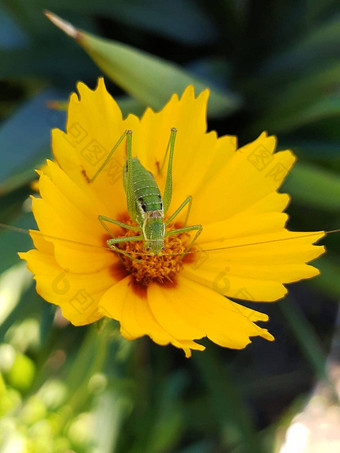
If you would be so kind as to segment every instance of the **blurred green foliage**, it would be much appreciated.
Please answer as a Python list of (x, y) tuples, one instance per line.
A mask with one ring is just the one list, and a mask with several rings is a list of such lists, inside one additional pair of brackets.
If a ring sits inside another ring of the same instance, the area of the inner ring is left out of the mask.
[[(210, 87), (215, 94), (211, 100), (209, 129), (238, 136), (241, 144), (253, 139), (264, 129), (279, 136), (279, 148), (292, 148), (300, 159), (282, 188), (292, 194), (290, 228), (300, 230), (340, 228), (340, 59), (340, 12), (336, 0), (275, 0), (271, 1), (223, 0), (216, 2), (204, 0), (95, 0), (30, 0), (0, 0), (0, 143), (1, 147), (0, 188), (0, 222), (26, 228), (34, 226), (27, 202), (34, 171), (50, 154), (50, 128), (65, 126), (65, 112), (47, 108), (47, 101), (65, 101), (79, 79), (94, 87), (103, 69), (110, 90), (125, 111), (140, 113), (147, 104), (159, 108), (173, 91), (181, 91), (187, 82)], [(12, 230), (0, 233), (1, 256), (0, 265), (0, 453), (52, 453), (170, 452), (189, 453), (274, 451), (276, 429), (285, 413), (307, 393), (316, 378), (325, 379), (325, 360), (332, 337), (340, 292), (339, 279), (340, 233), (326, 238), (327, 254), (318, 261), (321, 277), (292, 286), (289, 300), (259, 308), (271, 314), (270, 329), (278, 340), (273, 344), (258, 339), (244, 351), (224, 351), (211, 344), (204, 353), (195, 353), (191, 360), (184, 359), (180, 351), (159, 347), (144, 339), (130, 343), (121, 338), (113, 322), (102, 325), (100, 335), (95, 327), (74, 328), (63, 321), (53, 307), (40, 299), (35, 292), (31, 277), (17, 258), (16, 251), (30, 249), (30, 238)], [(42, 14), (43, 7), (49, 9), (90, 34), (81, 44), (94, 61), (74, 41), (57, 30)], [(168, 83), (158, 83), (166, 74)]]

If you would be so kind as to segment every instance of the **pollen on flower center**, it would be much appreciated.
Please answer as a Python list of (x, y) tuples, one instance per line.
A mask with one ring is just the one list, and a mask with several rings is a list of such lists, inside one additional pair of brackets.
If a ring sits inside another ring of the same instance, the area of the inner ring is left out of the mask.
[[(134, 259), (122, 254), (117, 253), (124, 267), (128, 274), (132, 275), (135, 283), (144, 287), (148, 286), (149, 283), (154, 282), (161, 284), (175, 283), (176, 276), (183, 268), (183, 261), (187, 262), (193, 260), (195, 256), (191, 247), (190, 253), (183, 258), (182, 255), (188, 247), (190, 236), (186, 232), (181, 234), (165, 237), (164, 244), (164, 249), (161, 255), (149, 255), (144, 249), (144, 241), (128, 242), (119, 244), (119, 248), (133, 257)], [(123, 230), (126, 232), (119, 237), (128, 237), (137, 234), (129, 230)], [(168, 229), (175, 229), (174, 225), (170, 225)]]

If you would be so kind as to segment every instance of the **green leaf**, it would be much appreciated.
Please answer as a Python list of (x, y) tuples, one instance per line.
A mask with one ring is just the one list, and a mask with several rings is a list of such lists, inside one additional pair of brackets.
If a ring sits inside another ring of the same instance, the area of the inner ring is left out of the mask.
[[(106, 0), (102, 0), (101, 3), (106, 10), (111, 13), (111, 17), (119, 20), (128, 25), (132, 24), (142, 28), (173, 39), (193, 45), (206, 44), (210, 44), (217, 41), (218, 37), (217, 31), (209, 17), (205, 12), (200, 9), (199, 3), (192, 0), (173, 0), (170, 2), (167, 0), (144, 0), (142, 4), (137, 1), (115, 0), (113, 3)], [(93, 2), (94, 5), (99, 2)]]
[(283, 148), (289, 148), (295, 151), (297, 155), (305, 158), (314, 159), (323, 159), (325, 160), (339, 158), (340, 142), (327, 141), (308, 139), (291, 139), (288, 141), (282, 141), (281, 144)]
[(18, 352), (16, 354), (14, 362), (11, 368), (5, 375), (10, 385), (24, 393), (26, 391), (29, 389), (33, 382), (36, 369), (34, 362), (27, 356)]
[[(0, 325), (0, 342), (3, 342), (6, 334), (9, 329), (16, 323), (24, 320), (35, 315), (38, 316), (40, 315), (42, 307), (45, 303), (36, 292), (35, 288), (35, 284), (31, 284), (27, 289), (23, 289), (23, 291), (19, 301), (14, 306)], [(48, 308), (53, 312), (53, 307)], [(20, 283), (17, 281), (16, 286)], [(7, 288), (10, 290), (10, 287)]]
[(54, 81), (56, 86), (63, 84), (66, 86), (73, 86), (75, 81), (79, 79), (80, 67), (82, 80), (96, 76), (98, 72), (96, 67), (79, 49), (70, 47), (70, 49), (63, 45), (57, 47), (57, 40), (54, 41), (48, 42), (42, 47), (41, 44), (32, 45), (29, 49), (0, 50), (0, 79), (20, 79), (24, 77), (29, 78), (35, 77), (39, 79), (43, 77)]
[[(52, 44), (51, 41), (57, 40), (57, 35), (55, 31), (43, 17), (43, 9), (48, 7), (53, 8), (62, 8), (62, 3), (64, 3), (64, 8), (71, 9), (73, 1), (65, 0), (36, 0), (29, 2), (22, 0), (1, 0), (4, 9), (16, 22), (22, 31), (26, 33), (31, 38), (29, 42), (37, 44), (41, 47), (47, 47)], [(83, 27), (92, 31), (96, 31), (95, 21), (94, 18), (82, 14), (85, 5), (84, 2), (79, 2), (77, 11), (70, 11), (69, 15), (73, 19), (77, 18), (80, 27)], [(60, 46), (60, 41), (55, 43)]]
[(225, 447), (226, 451), (230, 451), (233, 447), (239, 448), (239, 451), (250, 451), (254, 453), (263, 451), (262, 447), (257, 440), (252, 418), (246, 404), (244, 395), (242, 394), (240, 382), (233, 377), (227, 364), (224, 364), (211, 347), (201, 355), (193, 354), (193, 360), (200, 378), (209, 396), (209, 402), (214, 410), (215, 422), (224, 438), (222, 447)]
[(318, 19), (318, 15), (319, 16), (330, 11), (330, 8), (334, 7), (334, 11), (338, 11), (338, 0), (324, 0), (321, 2), (317, 0), (307, 0), (304, 5), (304, 13), (303, 15), (306, 21), (312, 25), (313, 25), (314, 21)]
[(4, 9), (0, 4), (0, 49), (12, 49), (24, 47), (28, 44), (28, 39), (12, 17)]
[[(157, 400), (154, 405), (154, 410), (153, 412), (154, 418), (150, 420), (150, 426), (148, 440), (148, 447), (144, 450), (151, 451), (165, 451), (173, 446), (182, 431), (183, 419), (183, 415), (181, 412), (181, 397), (188, 380), (186, 374), (182, 371), (176, 371), (168, 376), (162, 382), (159, 389), (155, 389), (155, 393), (157, 396)], [(158, 390), (160, 395), (157, 395)]]
[(310, 104), (302, 108), (290, 109), (292, 111), (284, 112), (278, 107), (277, 111), (270, 112), (264, 116), (261, 120), (256, 121), (251, 128), (252, 131), (256, 131), (264, 127), (273, 131), (276, 133), (281, 132), (290, 132), (302, 127), (303, 126), (311, 124), (321, 120), (340, 116), (340, 91), (336, 93), (316, 100)]
[[(193, 84), (197, 94), (209, 86), (208, 83), (185, 71), (176, 65), (141, 51), (136, 50), (123, 44), (83, 34), (80, 43), (101, 69), (118, 85), (145, 105), (149, 105), (156, 110), (161, 109), (173, 93), (181, 94), (189, 84)], [(214, 88), (210, 88), (210, 99), (207, 113), (214, 118), (231, 112), (239, 105), (235, 95), (229, 95)]]
[(317, 260), (317, 266), (320, 271), (320, 276), (317, 278), (310, 281), (309, 284), (320, 291), (324, 292), (326, 294), (339, 300), (340, 296), (340, 281), (339, 277), (340, 273), (339, 259), (337, 264), (335, 260), (333, 261), (329, 256), (323, 256)]
[(65, 120), (65, 114), (61, 112), (52, 111), (46, 107), (49, 100), (61, 96), (58, 91), (51, 89), (47, 89), (26, 103), (0, 127), (0, 133), (1, 160), (0, 175), (0, 192), (4, 193), (14, 189), (22, 184), (31, 180), (35, 177), (34, 169), (45, 159), (50, 156), (50, 129), (53, 127), (63, 127)]
[(297, 109), (301, 110), (323, 96), (326, 96), (337, 91), (340, 87), (340, 62), (332, 63), (325, 66), (318, 67), (313, 71), (300, 77), (296, 77), (293, 81), (287, 79), (286, 84), (280, 84), (280, 91), (276, 90), (275, 96), (270, 96), (265, 99), (263, 105), (268, 106), (270, 110), (265, 112), (266, 118), (271, 118), (272, 115), (279, 118), (291, 114), (296, 113)]
[(294, 202), (315, 207), (324, 210), (339, 212), (340, 208), (340, 179), (336, 174), (311, 164), (303, 163), (304, 164), (296, 163), (284, 184), (283, 189), (293, 195)]
[[(71, 0), (36, 0), (30, 4), (28, 9), (26, 0), (5, 0), (7, 6), (13, 9), (12, 2), (19, 15), (24, 10), (36, 26), (43, 7), (53, 10), (66, 11), (74, 17), (78, 16), (79, 20), (84, 21), (84, 17), (99, 15), (118, 21), (129, 26), (138, 27), (178, 41), (193, 45), (210, 44), (218, 40), (218, 34), (216, 28), (209, 17), (195, 0), (174, 0), (170, 2), (166, 0), (142, 0), (116, 0), (112, 1), (102, 0)], [(45, 24), (40, 24), (41, 28)]]
[(290, 296), (281, 301), (278, 304), (289, 326), (292, 330), (307, 361), (309, 361), (311, 367), (317, 376), (328, 384), (332, 388), (327, 375), (326, 368), (326, 356), (322, 349), (321, 345), (312, 327), (291, 296)]
[(76, 29), (70, 24), (51, 13), (46, 13), (50, 20), (78, 42), (90, 56), (97, 65), (118, 85), (145, 105), (151, 107), (156, 110), (161, 109), (173, 93), (181, 94), (187, 85), (193, 84), (197, 93), (208, 87), (210, 88), (210, 99), (208, 109), (209, 114), (216, 117), (230, 113), (238, 107), (239, 101), (235, 95), (210, 87), (208, 83), (184, 70), (178, 66), (147, 53), (118, 42), (96, 37)]
[(293, 80), (298, 71), (308, 73), (309, 69), (315, 67), (315, 64), (319, 65), (323, 62), (329, 60), (336, 60), (339, 56), (340, 50), (340, 20), (338, 16), (331, 20), (323, 22), (319, 27), (315, 27), (308, 35), (302, 35), (302, 39), (280, 54), (276, 54), (260, 69), (259, 73), (263, 76), (268, 75), (282, 77), (287, 77)]
[(26, 213), (14, 220), (15, 227), (27, 231), (27, 233), (11, 230), (11, 226), (5, 229), (0, 225), (0, 248), (1, 252), (0, 269), (0, 274), (8, 268), (20, 262), (20, 260), (17, 254), (19, 251), (22, 252), (28, 251), (32, 246), (32, 241), (28, 233), (28, 229), (36, 227), (31, 213)]

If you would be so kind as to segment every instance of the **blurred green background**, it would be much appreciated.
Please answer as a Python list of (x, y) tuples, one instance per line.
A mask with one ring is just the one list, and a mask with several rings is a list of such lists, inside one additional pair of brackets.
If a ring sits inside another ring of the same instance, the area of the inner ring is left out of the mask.
[[(34, 227), (28, 201), (35, 170), (50, 154), (50, 128), (65, 126), (65, 111), (47, 108), (48, 101), (65, 101), (79, 79), (94, 88), (98, 76), (104, 74), (109, 91), (118, 99), (124, 112), (142, 112), (146, 105), (160, 108), (173, 91), (181, 92), (188, 82), (210, 87), (213, 93), (209, 111), (209, 128), (224, 134), (238, 135), (240, 144), (255, 139), (263, 129), (279, 136), (279, 148), (292, 148), (299, 160), (282, 188), (292, 194), (289, 227), (298, 230), (331, 229), (340, 228), (340, 7), (336, 0), (275, 0), (269, 1), (223, 0), (86, 0), (0, 0), (0, 222), (24, 228)], [(273, 304), (258, 304), (258, 308), (270, 315), (269, 330), (277, 337), (274, 344), (258, 338), (243, 351), (224, 350), (208, 342), (206, 351), (187, 360), (181, 351), (157, 346), (146, 338), (131, 343), (120, 338), (117, 324), (108, 323), (99, 334), (96, 326), (74, 328), (35, 293), (32, 278), (15, 253), (31, 248), (29, 236), (2, 228), (0, 235), (0, 453), (80, 453), (143, 452), (214, 453), (271, 452), (280, 451), (286, 427), (294, 415), (301, 411), (315, 383), (319, 381), (329, 382), (326, 364), (330, 351), (334, 360), (340, 357), (336, 319), (340, 294), (339, 261), (340, 233), (325, 238), (328, 253), (316, 262), (322, 274), (313, 280), (290, 285), (290, 295), (283, 301)], [(50, 23), (41, 13), (47, 8), (91, 34), (83, 44), (90, 56), (75, 42)], [(94, 36), (112, 41), (99, 41)]]

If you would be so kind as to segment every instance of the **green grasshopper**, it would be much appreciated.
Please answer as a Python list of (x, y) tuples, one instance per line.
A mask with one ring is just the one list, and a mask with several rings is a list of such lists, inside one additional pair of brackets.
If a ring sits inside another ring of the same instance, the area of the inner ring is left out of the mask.
[[(191, 242), (181, 255), (182, 259), (188, 253), (214, 252), (236, 247), (242, 247), (296, 239), (311, 236), (318, 235), (318, 232), (305, 234), (292, 238), (279, 239), (225, 247), (221, 247), (203, 250), (190, 250), (202, 231), (202, 225), (186, 226), (188, 219), (192, 202), (192, 197), (188, 196), (173, 214), (165, 221), (164, 217), (170, 206), (172, 195), (172, 166), (177, 130), (173, 127), (160, 171), (162, 172), (168, 153), (169, 155), (166, 182), (163, 197), (161, 196), (160, 191), (152, 173), (145, 169), (137, 158), (132, 158), (132, 132), (128, 130), (121, 136), (108, 155), (103, 163), (92, 178), (88, 178), (84, 171), (84, 175), (88, 183), (92, 183), (106, 166), (114, 153), (126, 137), (126, 145), (127, 158), (123, 170), (123, 180), (127, 201), (127, 205), (129, 216), (136, 226), (128, 224), (101, 215), (97, 216), (102, 225), (111, 237), (107, 242), (108, 248), (116, 252), (126, 256), (135, 261), (140, 261), (126, 252), (118, 248), (117, 244), (132, 241), (143, 241), (146, 256), (161, 255), (164, 247), (164, 239), (169, 236), (196, 231), (195, 235)], [(135, 236), (116, 238), (106, 223), (110, 223), (139, 233)], [(183, 227), (166, 231), (166, 228), (187, 205), (187, 211)], [(29, 234), (28, 230), (0, 223), (0, 228), (14, 231), (25, 234)], [(83, 244), (72, 240), (62, 239), (48, 235), (42, 235), (47, 238), (58, 239), (71, 243), (97, 247), (91, 244)], [(339, 229), (324, 232), (327, 234), (340, 233)]]
[[(182, 259), (188, 253), (202, 231), (202, 225), (186, 226), (191, 208), (192, 197), (188, 196), (173, 214), (165, 221), (164, 217), (170, 206), (172, 195), (172, 166), (177, 130), (172, 128), (161, 171), (163, 167), (168, 153), (169, 155), (167, 174), (163, 197), (152, 173), (145, 169), (137, 158), (132, 158), (132, 131), (126, 130), (114, 146), (101, 166), (88, 182), (92, 183), (105, 167), (120, 144), (126, 137), (126, 147), (127, 157), (123, 169), (123, 182), (126, 195), (128, 212), (131, 220), (138, 225), (133, 226), (102, 215), (98, 217), (102, 225), (111, 236), (107, 241), (108, 248), (136, 260), (132, 256), (118, 248), (117, 244), (134, 241), (144, 241), (144, 250), (149, 255), (161, 255), (164, 248), (164, 239), (169, 236), (196, 231), (195, 236), (182, 255)], [(115, 237), (106, 223), (110, 223), (140, 233), (136, 236), (124, 237)], [(183, 228), (166, 231), (166, 228), (187, 205), (187, 211)]]

